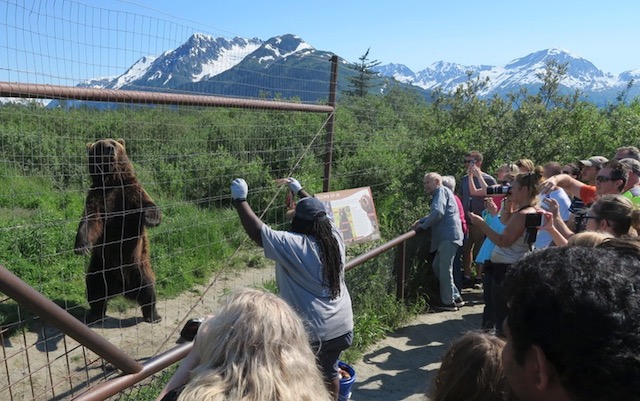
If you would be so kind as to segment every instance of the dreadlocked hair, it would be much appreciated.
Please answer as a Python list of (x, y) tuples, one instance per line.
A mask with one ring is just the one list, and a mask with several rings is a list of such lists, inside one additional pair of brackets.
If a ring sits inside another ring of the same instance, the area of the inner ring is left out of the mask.
[(333, 234), (331, 221), (327, 219), (320, 221), (309, 222), (294, 218), (292, 224), (292, 231), (312, 236), (316, 239), (320, 247), (320, 257), (323, 268), (323, 286), (329, 288), (330, 294), (332, 300), (340, 295), (340, 273), (343, 266), (342, 262), (341, 253), (338, 242)]

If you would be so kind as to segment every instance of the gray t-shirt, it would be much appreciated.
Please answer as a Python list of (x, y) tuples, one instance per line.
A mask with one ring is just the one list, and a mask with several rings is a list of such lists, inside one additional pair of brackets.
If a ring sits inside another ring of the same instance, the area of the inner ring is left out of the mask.
[[(277, 231), (264, 224), (261, 231), (265, 257), (276, 262), (276, 281), (282, 298), (288, 302), (298, 313), (302, 317), (312, 342), (325, 341), (339, 337), (353, 330), (353, 317), (351, 299), (344, 281), (344, 271), (340, 275), (340, 293), (336, 299), (331, 300), (329, 288), (322, 285), (323, 277), (319, 245), (313, 236), (285, 231)], [(332, 226), (333, 233), (339, 244), (343, 266), (346, 260), (344, 242), (338, 230)]]

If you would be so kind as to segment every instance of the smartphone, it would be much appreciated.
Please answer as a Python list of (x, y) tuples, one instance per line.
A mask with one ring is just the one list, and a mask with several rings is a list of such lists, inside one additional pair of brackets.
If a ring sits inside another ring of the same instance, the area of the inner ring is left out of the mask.
[(542, 225), (542, 219), (543, 215), (539, 213), (527, 213), (525, 216), (525, 227), (528, 228), (538, 227)]

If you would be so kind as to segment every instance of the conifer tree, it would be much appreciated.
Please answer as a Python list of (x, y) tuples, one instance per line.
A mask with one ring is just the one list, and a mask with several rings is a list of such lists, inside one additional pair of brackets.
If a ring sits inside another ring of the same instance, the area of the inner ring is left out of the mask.
[(372, 79), (379, 74), (372, 70), (372, 69), (380, 64), (380, 62), (376, 60), (370, 61), (368, 57), (370, 51), (370, 47), (359, 59), (358, 63), (353, 63), (348, 67), (357, 72), (357, 75), (349, 77), (348, 79), (350, 83), (350, 90), (346, 91), (347, 94), (358, 97), (365, 97), (373, 86)]

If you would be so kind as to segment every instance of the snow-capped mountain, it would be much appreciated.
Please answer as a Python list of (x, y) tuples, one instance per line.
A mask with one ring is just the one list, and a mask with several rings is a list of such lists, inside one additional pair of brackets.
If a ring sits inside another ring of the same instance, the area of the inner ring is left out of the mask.
[(115, 89), (140, 86), (145, 87), (163, 87), (174, 88), (184, 83), (197, 82), (208, 79), (232, 68), (238, 64), (246, 57), (262, 45), (262, 41), (258, 39), (248, 39), (237, 37), (230, 40), (221, 37), (215, 38), (211, 36), (202, 34), (194, 34), (183, 44), (175, 49), (167, 51), (158, 57), (152, 56), (143, 57), (131, 66), (128, 70), (118, 77), (94, 80), (90, 80), (82, 85)]
[(488, 84), (479, 95), (488, 96), (496, 94), (503, 95), (507, 93), (518, 91), (521, 87), (526, 87), (535, 92), (543, 82), (537, 75), (545, 73), (548, 60), (554, 60), (561, 64), (567, 63), (566, 77), (560, 82), (564, 90), (571, 91), (579, 90), (585, 94), (586, 98), (597, 103), (603, 103), (607, 100), (612, 100), (618, 92), (625, 88), (630, 80), (640, 78), (640, 69), (624, 72), (617, 76), (602, 71), (589, 61), (565, 50), (555, 49), (548, 49), (535, 52), (514, 60), (502, 66), (489, 66), (485, 65), (467, 66), (441, 61), (435, 63), (423, 70), (412, 75), (406, 72), (410, 70), (406, 66), (399, 64), (390, 64), (374, 68), (383, 76), (395, 77), (403, 82), (408, 82), (427, 90), (441, 89), (445, 92), (452, 92), (460, 85), (472, 78), (478, 77), (482, 80), (489, 78)]
[[(296, 35), (288, 34), (274, 37), (267, 40), (236, 38), (228, 39), (201, 34), (194, 34), (183, 44), (158, 56), (142, 57), (122, 74), (116, 77), (96, 78), (82, 82), (79, 86), (116, 89), (155, 90), (175, 90), (194, 93), (205, 93), (227, 96), (254, 97), (277, 94), (284, 98), (297, 97), (304, 101), (326, 100), (329, 71), (327, 61), (333, 54), (317, 50)], [(580, 90), (586, 99), (600, 105), (614, 101), (617, 94), (626, 88), (630, 80), (640, 80), (640, 69), (623, 72), (617, 76), (601, 71), (588, 60), (564, 50), (548, 49), (535, 52), (513, 60), (502, 66), (476, 65), (464, 65), (443, 61), (439, 61), (420, 71), (414, 72), (403, 64), (390, 64), (374, 67), (382, 79), (392, 77), (399, 83), (416, 87), (425, 94), (436, 89), (451, 93), (471, 78), (489, 79), (480, 95), (487, 97), (516, 92), (524, 86), (535, 94), (542, 82), (538, 75), (544, 74), (548, 60), (554, 60), (561, 64), (567, 63), (566, 77), (561, 81), (561, 89), (567, 92)], [(276, 67), (287, 68), (276, 73), (287, 77), (277, 82), (277, 87), (271, 88), (264, 82), (256, 83), (256, 76)], [(349, 89), (348, 77), (357, 73), (347, 67), (348, 63), (344, 59), (339, 68), (338, 92), (343, 92)], [(633, 86), (629, 97), (639, 96), (640, 91)]]

